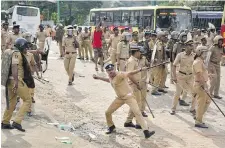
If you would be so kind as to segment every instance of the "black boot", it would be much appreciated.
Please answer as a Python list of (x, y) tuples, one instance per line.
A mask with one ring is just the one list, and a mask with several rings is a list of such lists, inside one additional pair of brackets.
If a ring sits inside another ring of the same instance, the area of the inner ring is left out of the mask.
[(106, 133), (106, 134), (110, 134), (114, 132), (115, 132), (116, 127), (115, 126), (114, 124), (113, 126), (109, 127)]
[(142, 127), (140, 125), (136, 124), (135, 127), (137, 129), (142, 129)]
[(15, 129), (10, 125), (12, 124), (7, 124), (1, 123), (1, 128), (4, 129)]
[(124, 123), (124, 127), (135, 127), (135, 125), (131, 122), (127, 123)]
[(25, 129), (22, 128), (21, 124), (19, 124), (15, 122), (13, 122), (12, 127), (20, 131), (25, 132)]
[(151, 131), (151, 133), (149, 130), (145, 130), (143, 131), (146, 139), (151, 137), (151, 136), (155, 134), (155, 131)]
[(188, 106), (190, 105), (183, 100), (179, 100), (179, 105), (182, 106)]
[(144, 117), (148, 117), (149, 116), (145, 113), (147, 112), (142, 112), (142, 116)]

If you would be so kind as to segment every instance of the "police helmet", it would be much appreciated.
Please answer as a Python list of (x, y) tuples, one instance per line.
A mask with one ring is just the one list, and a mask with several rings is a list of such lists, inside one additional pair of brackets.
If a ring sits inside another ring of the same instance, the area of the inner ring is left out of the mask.
[(207, 47), (205, 46), (198, 46), (195, 50), (196, 55), (201, 56), (201, 55), (203, 52), (207, 52)]
[(160, 38), (167, 35), (166, 34), (164, 31), (159, 31), (157, 34), (157, 38)]
[(219, 43), (219, 40), (223, 40), (223, 37), (221, 35), (217, 35), (213, 40), (214, 44), (215, 45)]
[(188, 35), (184, 32), (182, 32), (179, 36), (179, 38), (180, 42), (184, 36), (186, 36)]
[(24, 38), (17, 38), (15, 41), (15, 45), (14, 46), (21, 51), (25, 49), (26, 48), (28, 48), (28, 41)]
[(14, 26), (13, 24), (13, 29), (18, 28), (20, 28), (20, 25), (16, 24)]
[(178, 35), (179, 37), (178, 32), (174, 31), (171, 33), (171, 39), (175, 39), (173, 40), (178, 39)]
[(39, 28), (44, 28), (43, 24), (41, 24), (40, 23)]

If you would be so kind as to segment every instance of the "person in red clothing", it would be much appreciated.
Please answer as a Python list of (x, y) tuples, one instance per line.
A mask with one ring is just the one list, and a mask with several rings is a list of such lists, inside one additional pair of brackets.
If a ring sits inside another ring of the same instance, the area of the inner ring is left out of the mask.
[(102, 42), (102, 38), (103, 32), (101, 27), (102, 25), (100, 24), (102, 24), (101, 22), (98, 26), (97, 25), (93, 34), (92, 44), (94, 52), (95, 69), (97, 72), (98, 70), (98, 60), (100, 63), (101, 67), (101, 71), (104, 72), (103, 63), (103, 55)]

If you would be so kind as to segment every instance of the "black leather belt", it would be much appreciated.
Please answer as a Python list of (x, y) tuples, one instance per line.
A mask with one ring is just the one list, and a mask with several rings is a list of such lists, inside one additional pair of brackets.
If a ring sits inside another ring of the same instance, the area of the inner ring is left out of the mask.
[(188, 74), (181, 71), (178, 72), (185, 75), (191, 75), (193, 73), (190, 73)]
[(209, 61), (214, 64), (220, 64), (217, 62)]
[(120, 58), (120, 60), (122, 60), (126, 61), (128, 59), (126, 58)]
[(70, 53), (74, 54), (78, 52), (65, 52), (66, 54), (70, 54)]

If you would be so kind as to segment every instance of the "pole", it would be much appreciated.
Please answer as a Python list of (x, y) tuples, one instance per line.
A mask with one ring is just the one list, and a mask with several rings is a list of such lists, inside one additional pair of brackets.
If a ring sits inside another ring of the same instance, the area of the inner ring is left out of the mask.
[(204, 91), (213, 102), (222, 114), (225, 118), (225, 115), (218, 105), (216, 103), (208, 93), (204, 88), (203, 86), (202, 88)]
[(57, 22), (60, 23), (60, 2), (61, 1), (57, 0)]

